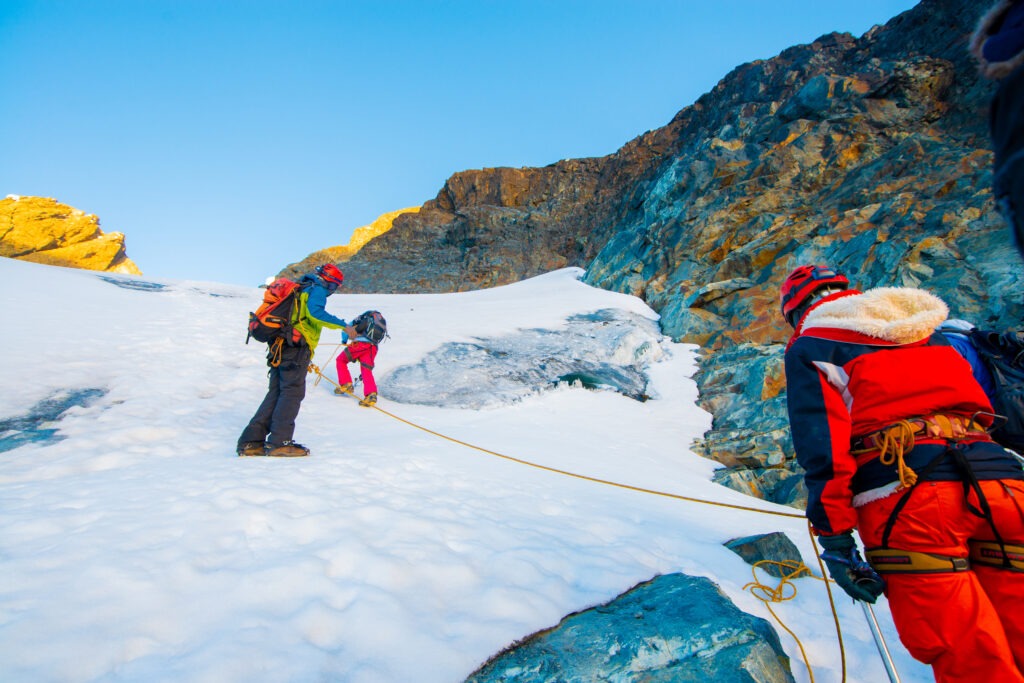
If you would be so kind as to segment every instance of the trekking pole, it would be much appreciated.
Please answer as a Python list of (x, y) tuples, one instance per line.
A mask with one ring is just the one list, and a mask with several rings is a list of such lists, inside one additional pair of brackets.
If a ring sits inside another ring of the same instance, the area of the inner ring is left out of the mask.
[(877, 648), (881, 657), (891, 683), (900, 683), (900, 679), (889, 651), (881, 632), (872, 607), (869, 603), (863, 601), (859, 601), (862, 607)]

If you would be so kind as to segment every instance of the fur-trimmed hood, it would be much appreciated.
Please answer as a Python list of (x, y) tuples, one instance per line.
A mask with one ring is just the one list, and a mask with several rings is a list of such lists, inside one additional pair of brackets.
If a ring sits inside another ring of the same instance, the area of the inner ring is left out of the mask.
[(1024, 63), (1024, 50), (1020, 51), (1011, 59), (999, 62), (990, 62), (984, 57), (983, 50), (984, 43), (994, 32), (1006, 13), (1014, 3), (1015, 0), (999, 0), (981, 18), (971, 39), (969, 49), (972, 55), (977, 59), (982, 76), (992, 79), (1000, 79), (1007, 76)]
[(848, 330), (897, 344), (917, 342), (930, 336), (948, 316), (948, 307), (939, 297), (924, 290), (905, 287), (882, 287), (868, 290), (860, 294), (824, 301), (810, 310), (800, 324), (802, 330), (818, 327)]

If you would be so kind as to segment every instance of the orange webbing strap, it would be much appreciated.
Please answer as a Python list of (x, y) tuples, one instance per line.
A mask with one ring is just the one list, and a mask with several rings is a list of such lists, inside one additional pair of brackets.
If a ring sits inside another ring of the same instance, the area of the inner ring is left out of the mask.
[(936, 554), (888, 548), (877, 548), (875, 549), (865, 549), (865, 557), (875, 571), (882, 573), (945, 573), (966, 571), (970, 569), (970, 561), (966, 558), (945, 556)]
[(278, 337), (268, 345), (268, 363), (271, 367), (275, 368), (279, 367), (282, 361), (282, 357), (284, 341), (283, 337)]
[(985, 541), (969, 540), (968, 543), (971, 561), (978, 564), (1024, 572), (1024, 546), (1018, 545), (1004, 544), (1000, 548), (1000, 544), (994, 541)]

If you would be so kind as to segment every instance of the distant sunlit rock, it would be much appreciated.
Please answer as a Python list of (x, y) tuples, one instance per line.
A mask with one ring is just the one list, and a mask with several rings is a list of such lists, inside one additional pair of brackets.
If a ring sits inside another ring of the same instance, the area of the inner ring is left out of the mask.
[(99, 218), (50, 198), (9, 195), (0, 201), (0, 256), (50, 265), (136, 275), (143, 274), (137, 265), (126, 256), (124, 234), (118, 232), (104, 233), (100, 228)]

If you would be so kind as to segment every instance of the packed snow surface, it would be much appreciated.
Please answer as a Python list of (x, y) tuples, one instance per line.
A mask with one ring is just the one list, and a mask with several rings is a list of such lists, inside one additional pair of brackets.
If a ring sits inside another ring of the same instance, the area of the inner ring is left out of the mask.
[[(262, 290), (211, 283), (149, 280), (63, 269), (0, 258), (0, 301), (8, 319), (0, 366), (0, 567), (0, 681), (344, 681), (350, 683), (459, 682), (499, 649), (574, 612), (604, 602), (657, 574), (676, 572), (711, 577), (742, 610), (771, 619), (763, 604), (744, 589), (752, 570), (722, 542), (750, 534), (784, 530), (813, 564), (806, 524), (795, 519), (682, 501), (545, 471), (495, 454), (614, 482), (712, 501), (793, 512), (709, 482), (715, 465), (687, 448), (710, 427), (710, 417), (696, 405), (695, 348), (661, 339), (646, 371), (648, 401), (562, 382), (480, 410), (397, 402), (382, 381), (380, 411), (332, 393), (334, 385), (311, 374), (295, 437), (313, 451), (302, 459), (236, 458), (235, 440), (266, 392), (264, 346), (244, 343), (247, 314), (259, 301)], [(418, 365), (444, 345), (513, 336), (525, 330), (560, 330), (571, 317), (611, 310), (657, 319), (640, 300), (582, 285), (579, 270), (567, 269), (501, 288), (447, 295), (334, 295), (327, 308), (346, 319), (372, 307), (386, 314), (392, 339), (379, 349), (378, 379), (399, 367)], [(840, 681), (840, 651), (823, 582), (800, 578), (797, 598), (774, 607), (807, 649), (816, 681)], [(850, 681), (874, 683), (887, 677), (859, 606), (837, 598)], [(876, 609), (904, 681), (931, 681), (930, 672), (901, 649), (883, 600)], [(340, 334), (327, 331), (314, 361), (331, 380)], [(810, 680), (794, 639), (779, 630), (798, 681)]]

